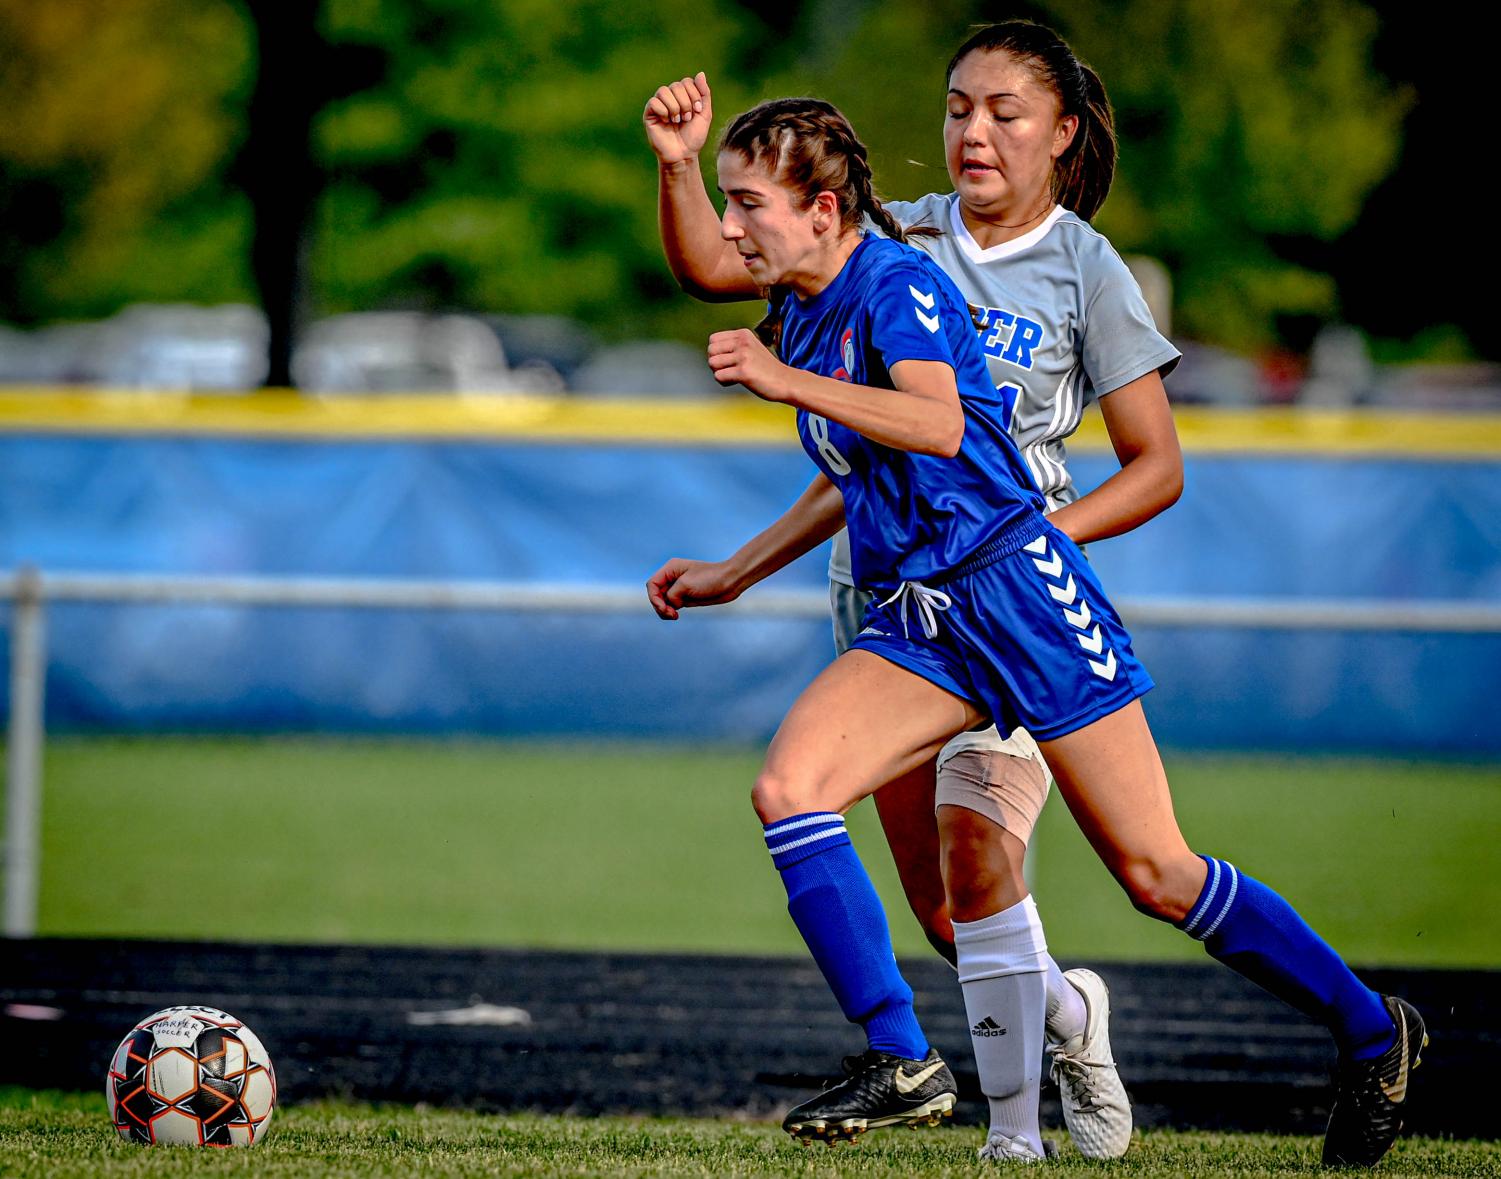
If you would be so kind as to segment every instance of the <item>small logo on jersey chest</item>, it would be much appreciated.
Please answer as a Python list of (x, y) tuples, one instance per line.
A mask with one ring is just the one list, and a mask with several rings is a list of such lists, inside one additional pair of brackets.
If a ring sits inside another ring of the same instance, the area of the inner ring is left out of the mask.
[(836, 379), (848, 382), (854, 382), (855, 362), (854, 328), (846, 328), (840, 340), (840, 357), (842, 361), (842, 366), (831, 375)]

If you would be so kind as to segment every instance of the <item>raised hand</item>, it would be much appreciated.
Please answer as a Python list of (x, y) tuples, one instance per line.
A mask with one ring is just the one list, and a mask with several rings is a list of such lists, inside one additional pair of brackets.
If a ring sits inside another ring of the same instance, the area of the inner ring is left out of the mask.
[(661, 163), (667, 164), (696, 159), (706, 142), (712, 123), (711, 92), (704, 73), (700, 71), (697, 75), (662, 85), (646, 103), (643, 117), (649, 144)]

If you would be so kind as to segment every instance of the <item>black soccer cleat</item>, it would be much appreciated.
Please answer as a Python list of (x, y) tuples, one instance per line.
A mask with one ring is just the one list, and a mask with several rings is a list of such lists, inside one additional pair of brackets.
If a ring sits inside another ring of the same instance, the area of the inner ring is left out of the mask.
[(958, 1091), (952, 1074), (937, 1052), (931, 1049), (924, 1060), (909, 1059), (876, 1050), (845, 1058), (842, 1065), (847, 1078), (793, 1109), (783, 1121), (783, 1129), (805, 1143), (811, 1141), (837, 1142), (855, 1139), (867, 1129), (899, 1124), (937, 1125), (941, 1117), (951, 1116)]
[(1383, 996), (1397, 1032), (1395, 1044), (1381, 1056), (1367, 1060), (1343, 1060), (1339, 1068), (1336, 1099), (1331, 1111), (1322, 1156), (1323, 1165), (1372, 1167), (1385, 1155), (1401, 1130), (1412, 1070), (1420, 1066), (1422, 1050), (1429, 1044), (1423, 1021), (1416, 1009), (1400, 998)]

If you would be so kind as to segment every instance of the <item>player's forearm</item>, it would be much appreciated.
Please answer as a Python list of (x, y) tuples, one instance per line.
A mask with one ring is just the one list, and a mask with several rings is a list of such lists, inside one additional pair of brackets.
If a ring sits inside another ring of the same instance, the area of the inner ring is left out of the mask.
[(957, 397), (936, 397), (923, 392), (862, 386), (789, 368), (785, 378), (787, 396), (778, 399), (841, 423), (880, 444), (902, 450), (947, 457), (957, 455), (964, 433), (964, 414)]
[(794, 504), (775, 522), (741, 547), (728, 561), (741, 592), (779, 570), (833, 536), (845, 524), (842, 494), (831, 481), (820, 473)]
[(705, 301), (729, 301), (753, 298), (760, 294), (734, 248), (720, 236), (719, 217), (709, 197), (696, 159), (659, 164), (659, 228), (665, 256), (673, 275), (685, 291)]
[(1144, 453), (1130, 460), (1116, 473), (1088, 494), (1051, 514), (1049, 520), (1079, 545), (1119, 535), (1137, 528), (1174, 504), (1181, 494), (1183, 486), (1181, 455)]

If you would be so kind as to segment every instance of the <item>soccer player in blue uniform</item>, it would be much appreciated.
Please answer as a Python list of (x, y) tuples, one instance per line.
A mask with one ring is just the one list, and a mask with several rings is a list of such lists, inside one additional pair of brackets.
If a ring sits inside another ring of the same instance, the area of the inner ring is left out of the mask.
[[(1030, 22), (1015, 21), (982, 29), (961, 45), (946, 70), (945, 154), (954, 192), (882, 205), (957, 284), (976, 318), (991, 379), (1001, 394), (1008, 426), (1056, 524), (1079, 544), (1129, 531), (1172, 504), (1182, 487), (1182, 459), (1162, 380), (1180, 354), (1157, 330), (1134, 279), (1108, 241), (1085, 222), (1108, 195), (1116, 158), (1112, 113), (1102, 83), (1053, 32)], [(1037, 921), (1023, 869), (1027, 842), (1047, 798), (1049, 774), (1034, 740), (1023, 728), (1004, 735), (993, 726), (956, 736), (931, 763), (878, 789), (874, 800), (908, 900), (934, 947), (957, 966), (956, 938), (973, 963), (1021, 922)], [(1045, 1044), (1072, 1140), (1086, 1157), (1117, 1158), (1130, 1146), (1132, 1114), (1110, 1047), (1108, 989), (1093, 970), (1063, 970), (1045, 953), (1037, 969), (990, 977), (994, 963), (964, 971), (973, 1052), (992, 1117), (986, 1152), (1039, 1151), (1037, 1043)], [(668, 261), (684, 288), (705, 298), (756, 297), (760, 292), (720, 230), (696, 163), (711, 119), (708, 81), (701, 75), (661, 87), (645, 111), (648, 137), (661, 163), (661, 225)], [(1072, 483), (1064, 440), (1076, 430), (1086, 405), (1097, 400), (1122, 470), (1082, 498)], [(872, 596), (853, 581), (847, 532), (835, 536), (828, 570), (837, 654), (848, 649)], [(701, 562), (674, 582), (677, 595), (714, 600), (746, 583), (745, 556), (765, 557), (759, 537), (726, 562)], [(950, 907), (940, 868), (940, 845), (962, 887)], [(796, 543), (790, 518), (769, 531), (779, 542)]]
[[(923, 763), (950, 737), (993, 720), (1007, 731), (1022, 726), (1036, 736), (1077, 821), (1138, 908), (1198, 937), (1214, 955), (1332, 1028), (1348, 1065), (1325, 1153), (1385, 1150), (1395, 1132), (1400, 1091), (1422, 1045), (1422, 1022), (1407, 1004), (1371, 993), (1278, 895), (1224, 862), (1191, 853), (1177, 828), (1161, 763), (1137, 699), (1151, 686), (1114, 611), (1072, 541), (1042, 517), (1043, 500), (1003, 423), (1004, 401), (989, 379), (963, 298), (933, 262), (897, 243), (862, 234), (867, 217), (898, 239), (902, 233), (874, 198), (863, 148), (840, 114), (816, 100), (782, 100), (756, 108), (732, 122), (721, 144), (718, 173), (727, 201), (722, 230), (759, 286), (783, 289), (783, 364), (746, 330), (715, 334), (708, 357), (718, 380), (797, 407), (802, 443), (842, 499), (856, 581), (881, 593), (851, 648), (808, 687), (779, 729), (753, 793), (769, 848), (786, 887), (792, 916), (847, 1016), (865, 1028), (870, 1051), (850, 1063), (846, 1080), (790, 1113), (785, 1125), (797, 1135), (932, 1118), (953, 1105), (953, 1081), (920, 1032), (909, 989), (896, 969), (881, 907), (844, 831), (842, 812), (884, 783)], [(1035, 971), (1045, 948), (1033, 921), (987, 949), (993, 976)], [(819, 519), (813, 544), (838, 530), (840, 508), (816, 480), (805, 497)], [(649, 587), (658, 614), (673, 618), (671, 561)]]

